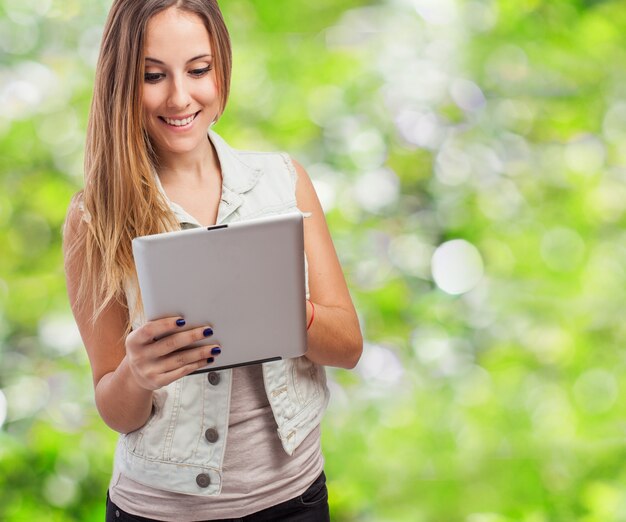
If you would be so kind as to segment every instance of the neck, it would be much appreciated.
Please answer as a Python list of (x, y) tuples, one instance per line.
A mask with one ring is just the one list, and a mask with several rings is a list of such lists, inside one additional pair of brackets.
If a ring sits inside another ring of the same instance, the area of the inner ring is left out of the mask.
[(208, 137), (206, 141), (206, 146), (184, 154), (162, 154), (158, 153), (159, 163), (158, 173), (162, 181), (174, 182), (180, 179), (184, 179), (188, 181), (192, 179), (199, 181), (213, 175), (219, 171), (219, 160), (216, 152)]

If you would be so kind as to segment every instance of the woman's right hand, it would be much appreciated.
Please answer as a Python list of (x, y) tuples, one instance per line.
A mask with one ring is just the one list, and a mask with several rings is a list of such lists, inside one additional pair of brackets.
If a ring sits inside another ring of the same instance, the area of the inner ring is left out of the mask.
[(125, 342), (127, 359), (131, 371), (138, 385), (147, 390), (154, 391), (213, 362), (215, 357), (221, 353), (220, 345), (212, 344), (191, 348), (186, 348), (194, 342), (205, 339), (213, 334), (211, 326), (206, 326), (183, 331), (179, 330), (186, 324), (181, 317), (170, 317), (153, 321), (149, 321), (128, 335)]

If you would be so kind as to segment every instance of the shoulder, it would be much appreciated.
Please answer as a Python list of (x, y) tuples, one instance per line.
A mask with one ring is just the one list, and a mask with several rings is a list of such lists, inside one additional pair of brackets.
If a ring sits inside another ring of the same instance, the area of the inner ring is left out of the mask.
[(310, 178), (307, 172), (303, 166), (297, 161), (293, 158), (289, 156), (289, 161), (293, 166), (296, 176), (296, 180), (305, 183), (312, 183)]
[(83, 220), (85, 215), (85, 208), (83, 200), (83, 192), (82, 190), (72, 196), (70, 203), (67, 207), (67, 211), (65, 215), (65, 222), (63, 226), (63, 231), (64, 235), (78, 228)]
[(259, 151), (247, 150), (231, 149), (235, 156), (243, 163), (251, 168), (265, 172), (269, 171), (274, 172), (280, 172), (287, 173), (295, 180), (296, 174), (293, 161), (287, 152), (277, 151)]
[(255, 184), (257, 189), (263, 191), (263, 187), (279, 194), (290, 194), (293, 196), (297, 186), (297, 181), (300, 176), (297, 170), (302, 169), (291, 157), (288, 153), (280, 151), (274, 151), (270, 152), (262, 151), (240, 150), (233, 150), (234, 155), (245, 167), (244, 171), (249, 173), (254, 172), (253, 176), (256, 180)]
[(289, 199), (293, 200), (294, 196), (298, 203), (302, 200), (309, 200), (316, 195), (310, 178), (304, 167), (289, 154), (283, 151), (265, 151), (238, 149), (230, 146), (217, 134), (211, 131), (210, 136), (215, 145), (222, 148), (228, 158), (236, 158), (236, 164), (243, 168), (238, 175), (243, 175), (245, 179), (254, 180), (247, 185), (255, 187), (254, 193), (261, 194), (268, 198)]
[(253, 168), (263, 171), (264, 174), (277, 175), (287, 175), (295, 186), (299, 179), (305, 182), (310, 182), (309, 176), (303, 166), (290, 155), (286, 152), (282, 151), (267, 152), (261, 151), (242, 150), (232, 149), (236, 156), (244, 163)]
[(285, 152), (275, 152), (273, 153), (256, 153), (262, 155), (266, 163), (263, 176), (266, 182), (275, 185), (279, 184), (288, 188), (291, 194), (295, 194), (296, 199), (298, 203), (309, 199), (316, 194), (311, 178), (303, 166), (289, 154)]
[(309, 175), (303, 166), (299, 162), (292, 158), (289, 159), (293, 166), (295, 173), (295, 187), (296, 199), (299, 206), (309, 207), (310, 205), (319, 206), (318, 198), (312, 181)]
[(85, 235), (85, 229), (88, 219), (88, 215), (84, 207), (83, 191), (79, 191), (71, 199), (67, 209), (65, 221), (62, 228), (63, 240), (63, 248), (66, 259), (66, 262), (69, 254), (76, 254), (80, 249), (78, 244)]
[(85, 220), (85, 212), (83, 198), (83, 191), (81, 190), (75, 194), (71, 199), (67, 209), (63, 230), (64, 237), (70, 234), (75, 234), (80, 227), (82, 222)]

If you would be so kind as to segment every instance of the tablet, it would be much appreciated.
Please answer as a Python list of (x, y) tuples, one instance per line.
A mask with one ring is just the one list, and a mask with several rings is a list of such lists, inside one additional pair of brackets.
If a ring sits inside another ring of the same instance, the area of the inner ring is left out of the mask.
[(186, 321), (186, 329), (205, 325), (213, 327), (214, 335), (191, 345), (220, 344), (222, 352), (213, 363), (193, 373), (197, 373), (300, 356), (306, 352), (306, 310), (303, 218), (301, 213), (290, 213), (246, 221), (138, 237), (131, 242), (146, 319), (153, 320), (170, 316), (182, 316)]

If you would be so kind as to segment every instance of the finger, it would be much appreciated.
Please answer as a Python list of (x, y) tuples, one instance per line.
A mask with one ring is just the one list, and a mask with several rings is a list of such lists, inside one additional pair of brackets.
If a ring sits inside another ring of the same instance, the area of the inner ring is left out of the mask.
[(163, 372), (170, 372), (186, 366), (201, 364), (206, 365), (212, 363), (221, 352), (221, 346), (213, 344), (194, 348), (182, 349), (167, 356), (162, 359), (163, 364), (162, 369)]
[(207, 359), (203, 359), (185, 365), (174, 369), (162, 375), (163, 381), (168, 384), (176, 380), (188, 375), (193, 372), (203, 368), (214, 363), (214, 357), (211, 357)]
[(160, 376), (162, 380), (165, 383), (164, 386), (181, 378), (185, 377), (191, 373), (211, 365), (215, 362), (215, 357), (210, 357), (207, 359), (202, 359), (198, 361), (193, 362), (172, 370)]
[(146, 322), (139, 330), (140, 334), (137, 339), (144, 345), (153, 343), (173, 332), (185, 326), (185, 319), (179, 316), (174, 316)]
[(150, 365), (151, 383), (156, 383), (157, 388), (165, 386), (176, 380), (197, 370), (213, 364), (217, 356), (219, 356), (222, 350), (219, 345), (213, 344), (199, 347), (179, 350), (179, 352), (167, 355), (158, 360), (153, 360)]
[(162, 357), (187, 347), (197, 342), (208, 338), (213, 335), (213, 330), (209, 325), (189, 330), (168, 335), (157, 341), (152, 344), (151, 348), (155, 357)]

